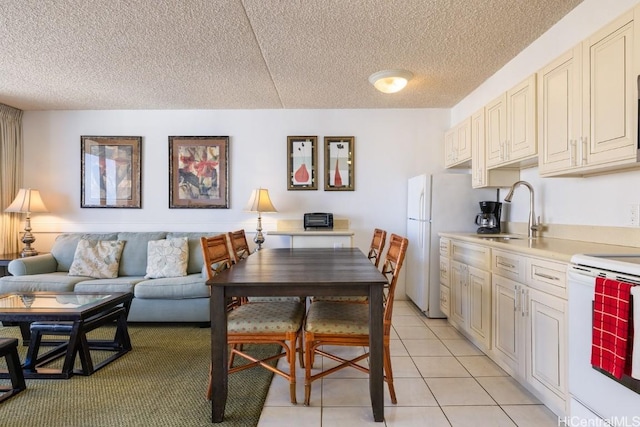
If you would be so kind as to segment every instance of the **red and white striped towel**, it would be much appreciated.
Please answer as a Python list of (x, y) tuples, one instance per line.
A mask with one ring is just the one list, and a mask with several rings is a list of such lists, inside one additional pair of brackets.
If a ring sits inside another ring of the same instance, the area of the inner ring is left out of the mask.
[(630, 320), (630, 296), (631, 284), (610, 279), (598, 277), (596, 281), (593, 315), (593, 328), (591, 364), (608, 372), (619, 380), (625, 372), (629, 376), (631, 369), (631, 359), (630, 355), (632, 348), (632, 324)]
[(632, 371), (631, 376), (636, 379), (640, 380), (640, 335), (637, 339), (635, 336), (636, 333), (640, 334), (640, 286), (632, 286), (631, 292), (633, 304), (632, 314), (633, 338), (633, 345), (629, 344), (632, 348)]

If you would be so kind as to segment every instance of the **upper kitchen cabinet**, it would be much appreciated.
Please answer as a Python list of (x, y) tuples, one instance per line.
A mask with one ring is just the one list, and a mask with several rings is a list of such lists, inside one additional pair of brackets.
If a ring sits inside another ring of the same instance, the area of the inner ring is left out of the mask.
[(472, 158), (472, 184), (473, 188), (493, 187), (507, 187), (519, 180), (519, 170), (505, 168), (488, 170), (486, 166), (485, 121), (485, 108), (481, 108), (471, 116), (471, 136)]
[(638, 109), (638, 79), (640, 55), (634, 55), (634, 47), (640, 46), (640, 26), (638, 26), (640, 7), (636, 7), (614, 21), (544, 68), (539, 73), (539, 98), (540, 172), (541, 176), (580, 176), (640, 166), (637, 133)]
[(513, 88), (492, 101), (485, 107), (486, 119), (486, 162), (488, 169), (503, 167), (522, 168), (536, 165), (538, 161), (537, 156), (536, 123), (536, 77), (532, 75)]
[(539, 173), (543, 176), (551, 176), (557, 172), (567, 172), (579, 167), (578, 155), (578, 145), (582, 131), (582, 49), (580, 44), (539, 71), (538, 76), (538, 130), (540, 151), (539, 156)]
[(466, 168), (470, 167), (472, 153), (471, 146), (471, 118), (467, 118), (457, 125), (449, 130), (445, 134), (445, 168)]

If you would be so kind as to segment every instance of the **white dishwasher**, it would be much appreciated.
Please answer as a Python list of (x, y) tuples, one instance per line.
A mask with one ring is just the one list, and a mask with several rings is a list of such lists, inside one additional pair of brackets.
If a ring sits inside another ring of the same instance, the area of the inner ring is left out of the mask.
[[(593, 368), (591, 364), (592, 318), (595, 287), (595, 280), (598, 276), (640, 285), (640, 255), (574, 255), (568, 268), (569, 312), (569, 324), (568, 328), (569, 344), (569, 359), (568, 368), (570, 403), (568, 425), (600, 425), (598, 419), (603, 420), (613, 426), (640, 426), (640, 381), (624, 376), (620, 381)], [(582, 420), (594, 420), (587, 424), (573, 424)]]

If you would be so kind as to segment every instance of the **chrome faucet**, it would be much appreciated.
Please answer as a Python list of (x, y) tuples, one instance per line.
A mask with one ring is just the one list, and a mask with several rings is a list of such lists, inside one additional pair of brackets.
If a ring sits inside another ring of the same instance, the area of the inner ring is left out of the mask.
[(512, 186), (504, 201), (508, 203), (511, 203), (515, 188), (521, 185), (523, 185), (529, 189), (530, 195), (529, 215), (528, 224), (528, 238), (532, 238), (536, 237), (536, 233), (539, 228), (539, 224), (536, 224), (535, 220), (534, 203), (534, 190), (532, 186), (528, 182), (524, 181), (516, 181)]

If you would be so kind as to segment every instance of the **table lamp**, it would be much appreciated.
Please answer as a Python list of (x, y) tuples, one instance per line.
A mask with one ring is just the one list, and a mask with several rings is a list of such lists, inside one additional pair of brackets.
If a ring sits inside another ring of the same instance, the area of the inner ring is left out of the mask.
[(251, 196), (245, 209), (247, 211), (254, 212), (258, 212), (257, 232), (254, 238), (254, 241), (257, 245), (256, 251), (262, 249), (261, 246), (265, 240), (262, 233), (261, 212), (277, 212), (270, 199), (269, 194), (267, 189), (258, 188), (258, 189), (253, 190)]
[(30, 217), (31, 213), (49, 212), (48, 211), (42, 200), (38, 190), (28, 188), (26, 189), (20, 189), (17, 195), (13, 201), (5, 211), (11, 213), (26, 213), (24, 234), (21, 240), (25, 246), (20, 255), (23, 257), (33, 256), (38, 254), (38, 252), (30, 246), (36, 240), (31, 231)]

